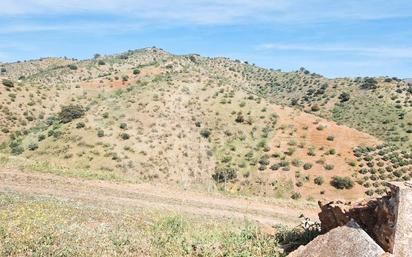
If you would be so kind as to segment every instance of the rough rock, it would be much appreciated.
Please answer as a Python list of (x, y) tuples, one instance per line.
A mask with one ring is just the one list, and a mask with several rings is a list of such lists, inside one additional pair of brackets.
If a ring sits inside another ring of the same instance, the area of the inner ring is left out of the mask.
[(332, 202), (325, 204), (319, 203), (321, 210), (319, 214), (319, 218), (321, 222), (321, 227), (323, 234), (334, 228), (345, 225), (351, 219), (355, 220), (365, 231), (371, 237), (387, 252), (392, 252), (394, 245), (395, 230), (397, 206), (393, 193), (387, 196), (377, 199), (355, 203)]
[(412, 257), (412, 222), (411, 224), (412, 216), (412, 182), (394, 182), (389, 185), (393, 193), (393, 201), (396, 208), (396, 212), (394, 244), (393, 251), (394, 256), (399, 257)]
[(305, 246), (300, 247), (289, 255), (289, 257), (343, 257), (378, 257), (389, 256), (359, 225), (351, 219), (346, 225), (335, 228), (331, 230), (327, 233), (319, 236)]

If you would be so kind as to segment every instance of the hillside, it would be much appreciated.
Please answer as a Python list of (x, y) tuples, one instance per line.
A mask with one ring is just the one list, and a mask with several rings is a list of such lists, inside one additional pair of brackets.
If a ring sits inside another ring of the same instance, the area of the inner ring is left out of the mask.
[(13, 164), (8, 155), (18, 155), (25, 160), (14, 166), (26, 169), (84, 178), (110, 180), (135, 183), (147, 182), (203, 191), (222, 191), (233, 194), (300, 199), (356, 199), (368, 195), (385, 193), (383, 181), (390, 179), (408, 179), (412, 174), (411, 166), (412, 114), (411, 85), (395, 78), (351, 78), (328, 79), (303, 69), (288, 73), (266, 69), (224, 58), (208, 58), (195, 55), (177, 56), (155, 48), (148, 48), (110, 56), (102, 56), (94, 59), (78, 61), (55, 58), (1, 65), (7, 70), (2, 73), (3, 84), (0, 88), (0, 114), (3, 163), (9, 166)]

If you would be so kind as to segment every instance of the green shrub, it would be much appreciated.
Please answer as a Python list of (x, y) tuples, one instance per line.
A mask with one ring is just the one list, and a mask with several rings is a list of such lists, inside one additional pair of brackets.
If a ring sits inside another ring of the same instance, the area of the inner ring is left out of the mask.
[(127, 124), (125, 123), (121, 123), (119, 127), (122, 129), (127, 129)]
[(10, 150), (11, 148), (11, 153), (14, 155), (19, 155), (23, 153), (24, 151), (23, 147), (21, 145), (21, 140), (18, 140), (16, 139), (10, 142), (12, 143), (9, 144)]
[(28, 149), (31, 151), (35, 151), (34, 150), (38, 149), (38, 144), (36, 143), (31, 143), (28, 145)]
[(324, 182), (324, 178), (322, 176), (318, 176), (314, 179), (314, 183), (317, 185), (322, 185)]
[(70, 70), (76, 70), (79, 68), (77, 66), (73, 64), (69, 64), (68, 66)]
[(97, 136), (99, 137), (103, 137), (105, 135), (104, 131), (100, 129), (100, 130), (97, 131)]
[(344, 92), (340, 94), (339, 97), (339, 98), (341, 102), (345, 102), (350, 100), (350, 96), (349, 93), (345, 92)]
[(240, 111), (237, 115), (236, 120), (235, 118), (235, 122), (239, 123), (243, 123), (244, 121), (244, 117), (242, 113)]
[(42, 141), (47, 137), (43, 134), (40, 134), (38, 137), (38, 141)]
[(296, 200), (301, 198), (301, 194), (298, 192), (294, 192), (291, 196), (292, 199)]
[(303, 166), (304, 170), (308, 170), (312, 168), (313, 167), (312, 163), (305, 163)]
[(200, 131), (200, 135), (205, 138), (209, 138), (210, 134), (211, 136), (211, 131), (209, 129), (205, 128)]
[(276, 171), (274, 170), (278, 170), (280, 167), (280, 165), (279, 164), (274, 164), (270, 166), (270, 169)]
[(3, 79), (2, 82), (2, 84), (6, 87), (10, 88), (14, 87), (14, 84), (11, 80), (7, 79)]
[(311, 111), (316, 112), (320, 110), (320, 109), (319, 105), (315, 104), (311, 106)]
[(225, 167), (220, 167), (216, 168), (214, 173), (212, 176), (213, 179), (218, 183), (227, 182), (236, 179), (237, 175), (236, 171), (231, 167), (227, 167), (227, 166)]
[(105, 65), (105, 62), (103, 60), (99, 60), (98, 63), (98, 65)]
[(130, 137), (130, 135), (126, 133), (123, 133), (119, 136), (124, 140), (128, 140)]
[(327, 138), (328, 141), (333, 141), (334, 140), (334, 136), (333, 135), (329, 135)]
[(85, 111), (83, 107), (79, 105), (67, 105), (69, 106), (64, 106), (62, 107), (60, 113), (59, 111), (58, 117), (59, 121), (63, 123), (68, 123), (75, 119), (81, 118), (85, 113)]
[(334, 176), (331, 181), (331, 185), (338, 189), (350, 189), (352, 188), (354, 184), (351, 178), (347, 177)]
[(136, 75), (140, 74), (140, 70), (136, 68), (136, 69), (133, 70), (133, 74)]
[(324, 166), (325, 170), (333, 170), (334, 169), (334, 165), (330, 164), (325, 164)]
[(85, 123), (83, 122), (78, 122), (76, 125), (77, 130), (78, 129), (83, 128), (85, 127)]

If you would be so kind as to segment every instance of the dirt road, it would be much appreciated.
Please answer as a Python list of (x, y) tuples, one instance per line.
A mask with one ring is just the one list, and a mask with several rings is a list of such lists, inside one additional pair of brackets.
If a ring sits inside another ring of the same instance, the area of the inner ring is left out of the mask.
[(49, 197), (61, 200), (69, 200), (116, 210), (123, 208), (139, 210), (140, 209), (149, 209), (164, 210), (172, 212), (206, 216), (215, 218), (246, 219), (254, 220), (264, 224), (271, 225), (279, 223), (291, 225), (296, 225), (299, 221), (298, 217), (301, 213), (308, 217), (317, 218), (317, 207), (296, 207), (296, 205), (286, 201), (279, 201), (265, 202), (259, 199), (246, 199), (179, 190), (166, 187), (162, 185), (140, 184), (125, 184), (60, 177), (55, 175), (33, 172), (29, 172), (12, 169), (0, 169), (0, 192), (13, 192), (36, 197)]

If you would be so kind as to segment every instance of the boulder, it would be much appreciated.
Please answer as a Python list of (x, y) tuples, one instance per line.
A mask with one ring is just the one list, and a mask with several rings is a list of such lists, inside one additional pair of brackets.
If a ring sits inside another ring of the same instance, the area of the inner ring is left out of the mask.
[(324, 234), (317, 237), (305, 246), (300, 247), (287, 256), (289, 257), (342, 257), (377, 257), (390, 256), (359, 226), (355, 221), (351, 220), (346, 225), (335, 228)]
[(356, 221), (357, 224), (371, 237), (387, 252), (392, 252), (394, 245), (396, 214), (397, 208), (393, 197), (390, 195), (377, 199), (355, 203), (332, 202), (325, 204), (319, 203), (321, 210), (319, 214), (319, 218), (321, 222), (321, 227), (323, 234), (334, 228), (344, 225), (352, 219)]

